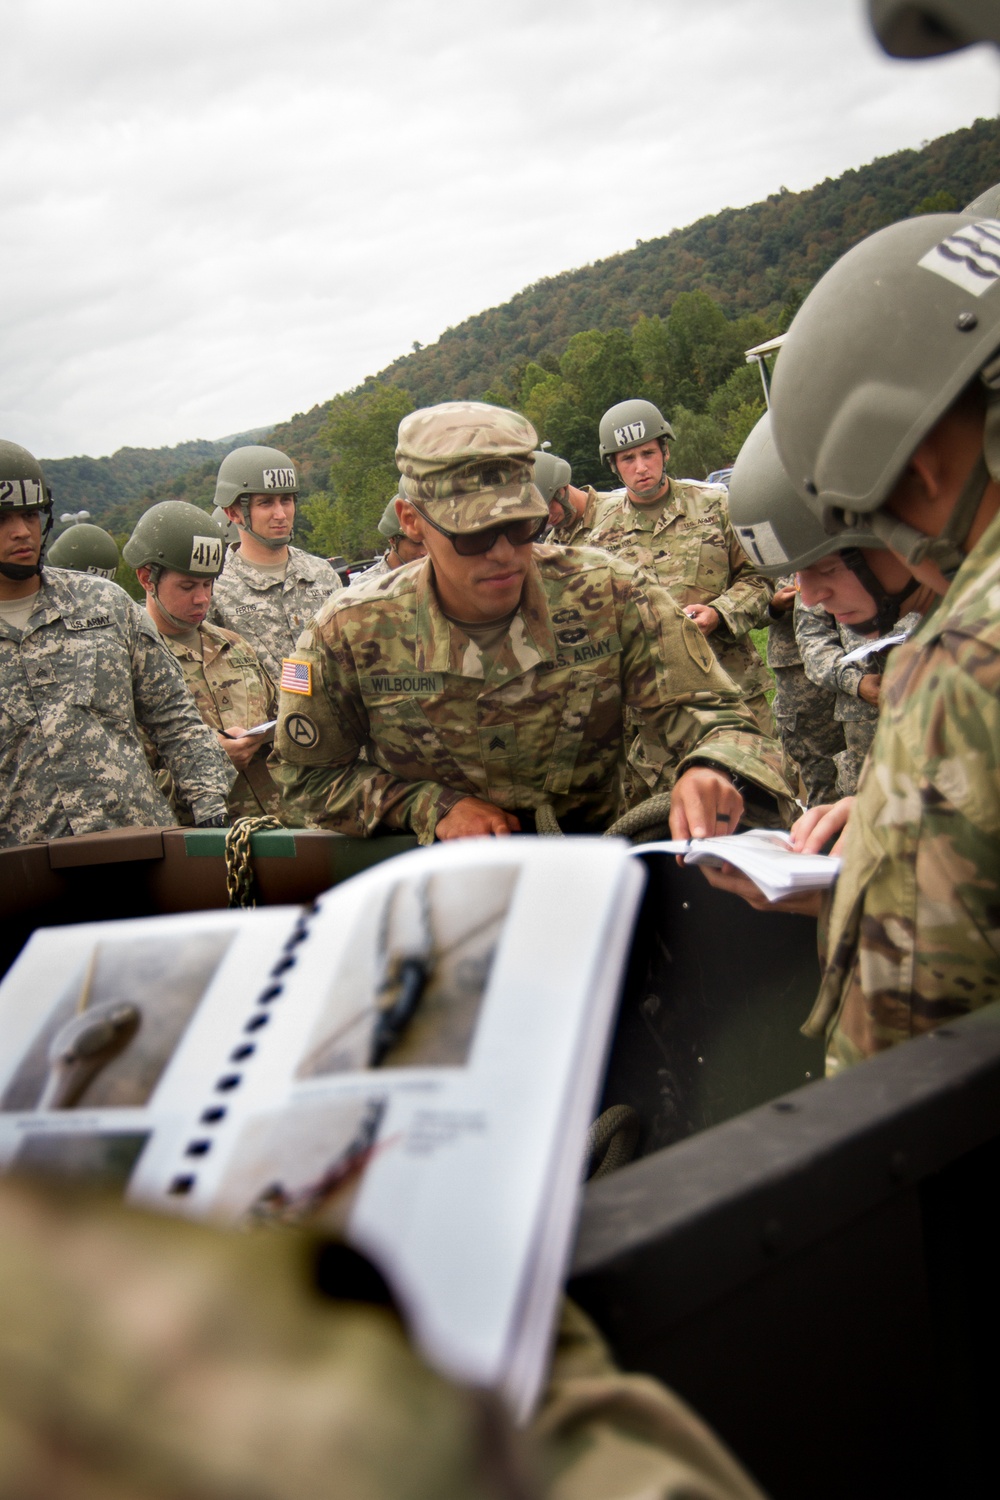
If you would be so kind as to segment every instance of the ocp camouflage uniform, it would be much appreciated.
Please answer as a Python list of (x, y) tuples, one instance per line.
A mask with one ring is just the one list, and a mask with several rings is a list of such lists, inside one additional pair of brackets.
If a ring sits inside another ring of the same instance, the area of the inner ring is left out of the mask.
[(589, 484), (585, 489), (587, 500), (584, 510), (578, 516), (575, 512), (549, 531), (546, 539), (549, 543), (559, 545), (592, 545), (589, 539), (589, 534), (606, 508), (614, 504), (617, 497), (612, 495), (599, 493)]
[(320, 1263), (318, 1242), (304, 1231), (236, 1233), (144, 1213), (76, 1189), (6, 1180), (0, 1190), (0, 1494), (81, 1500), (362, 1500), (763, 1500), (759, 1490), (696, 1415), (656, 1380), (618, 1373), (591, 1326), (572, 1307), (566, 1310), (549, 1387), (532, 1429), (516, 1432), (496, 1399), (450, 1383), (427, 1368), (409, 1346), (400, 1320), (386, 1308), (320, 1294), (311, 1271)]
[[(218, 733), (237, 727), (247, 729), (276, 716), (277, 690), (250, 646), (237, 634), (204, 622), (199, 628), (201, 654), (180, 637), (163, 636), (163, 643), (179, 663), (186, 684), (205, 724)], [(299, 820), (284, 808), (280, 792), (266, 768), (271, 745), (265, 741), (257, 751), (245, 771), (239, 771), (225, 802), (230, 817), (270, 815), (296, 827)], [(177, 796), (172, 778), (154, 751), (153, 767), (157, 774), (157, 782), (182, 822), (191, 822), (190, 811)]]
[(288, 655), (305, 626), (330, 595), (343, 587), (339, 576), (326, 560), (289, 546), (285, 578), (267, 575), (245, 561), (238, 546), (233, 544), (227, 551), (224, 569), (215, 584), (209, 620), (242, 636), (256, 653), (274, 683), (280, 678), (281, 659)]
[[(834, 719), (834, 695), (812, 683), (806, 675), (795, 639), (793, 609), (775, 615), (769, 607), (768, 617), (767, 664), (776, 682), (772, 708), (783, 747), (799, 772), (807, 807), (832, 802), (836, 797), (837, 768), (834, 757), (845, 748), (843, 727)], [(776, 581), (776, 591), (793, 582), (793, 575)]]
[(947, 595), (909, 641), (891, 652), (882, 688), (879, 723), (848, 826), (843, 866), (834, 892), (825, 935), (826, 967), (818, 1000), (806, 1028), (810, 1035), (827, 1034), (829, 1072), (1000, 998), (1000, 620), (995, 603), (1000, 564), (1000, 519), (995, 519), (967, 559)]
[(199, 820), (222, 815), (232, 771), (187, 693), (181, 673), (146, 614), (113, 582), (78, 572), (46, 568), (24, 633), (0, 620), (0, 844), (7, 846), (134, 825), (171, 826), (175, 818), (155, 785), (139, 740), (138, 725), (147, 731)]
[(771, 681), (748, 632), (765, 624), (772, 587), (770, 581), (754, 571), (729, 525), (726, 490), (685, 480), (671, 480), (666, 502), (648, 507), (635, 506), (627, 494), (600, 510), (595, 524), (586, 537), (586, 545), (600, 547), (634, 564), (649, 581), (665, 588), (682, 608), (695, 603), (710, 605), (720, 615), (719, 627), (706, 638), (727, 673), (733, 679), (765, 734), (774, 733), (773, 719), (765, 696)]
[(428, 561), (332, 597), (301, 638), (294, 657), (312, 671), (309, 694), (282, 691), (272, 773), (289, 797), (321, 825), (354, 835), (371, 835), (379, 825), (413, 830), (423, 842), (432, 842), (437, 822), (465, 796), (481, 798), (508, 811), (529, 814), (545, 803), (572, 829), (602, 830), (622, 811), (624, 747), (634, 738), (642, 746), (641, 767), (649, 776), (648, 792), (666, 791), (692, 760), (706, 760), (786, 798), (777, 744), (763, 739), (699, 632), (663, 591), (644, 582), (628, 564), (591, 549), (536, 546), (518, 610), (493, 660), (440, 612)]

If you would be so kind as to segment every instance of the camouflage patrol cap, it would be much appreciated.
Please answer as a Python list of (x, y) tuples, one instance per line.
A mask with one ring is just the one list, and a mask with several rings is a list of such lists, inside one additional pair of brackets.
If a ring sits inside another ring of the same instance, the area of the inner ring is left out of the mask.
[[(795, 316), (775, 366), (771, 405), (774, 442), (788, 476), (809, 507), (830, 531), (853, 523), (853, 516), (879, 512), (917, 446), (978, 373), (989, 394), (997, 379), (995, 355), (1000, 347), (1000, 222), (959, 214), (921, 215), (878, 231), (850, 250), (822, 277)], [(985, 456), (991, 471), (1000, 476), (1000, 447), (995, 405), (986, 425)], [(887, 543), (917, 563), (920, 559), (879, 529)]]
[(16, 443), (6, 440), (0, 440), (0, 508), (37, 509), (51, 509), (51, 493), (45, 482), (41, 466), (30, 452)]
[(925, 58), (946, 54), (980, 41), (1000, 42), (1000, 9), (995, 0), (869, 0), (870, 19), (875, 32), (886, 53), (899, 58)]
[(572, 483), (572, 468), (568, 461), (547, 451), (539, 450), (533, 454), (534, 462), (534, 482), (547, 504), (551, 503), (557, 491)]
[(807, 507), (786, 475), (772, 441), (770, 412), (765, 412), (748, 436), (736, 460), (729, 486), (729, 518), (742, 548), (757, 571), (774, 579), (807, 567), (831, 553), (856, 548), (882, 548), (882, 544), (869, 529), (860, 526), (830, 535)]
[(61, 533), (48, 550), (47, 561), (51, 566), (103, 576), (110, 579), (114, 579), (119, 563), (118, 547), (112, 536), (104, 529), (94, 524), (80, 523), (71, 526)]
[(447, 402), (415, 411), (401, 421), (395, 458), (401, 475), (401, 494), (447, 530), (466, 534), (521, 519), (547, 517), (548, 506), (532, 481), (533, 455), (538, 437), (531, 423), (521, 414), (483, 402)]
[(613, 468), (612, 459), (614, 455), (653, 440), (675, 437), (672, 428), (655, 405), (643, 399), (635, 398), (617, 403), (605, 412), (599, 423), (599, 456)]
[(208, 514), (192, 504), (181, 501), (166, 501), (153, 506), (143, 514), (123, 550), (124, 559), (134, 570), (147, 564), (161, 570), (175, 571), (193, 577), (217, 577), (223, 568), (225, 553), (222, 529)]

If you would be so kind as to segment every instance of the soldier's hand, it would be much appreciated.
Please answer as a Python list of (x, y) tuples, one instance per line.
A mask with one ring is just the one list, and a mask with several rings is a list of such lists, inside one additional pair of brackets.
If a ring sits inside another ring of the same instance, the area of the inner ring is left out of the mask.
[(506, 836), (513, 832), (519, 832), (521, 826), (517, 817), (492, 804), (473, 797), (466, 797), (457, 803), (436, 825), (435, 837), (440, 840), (489, 835)]
[(791, 584), (776, 590), (770, 602), (769, 609), (773, 615), (780, 615), (786, 613), (793, 608), (796, 597), (799, 591), (795, 585)]
[(707, 766), (694, 766), (685, 771), (678, 779), (672, 790), (669, 823), (672, 837), (676, 839), (707, 838), (736, 832), (743, 810), (743, 799), (725, 773)]
[(254, 755), (264, 741), (265, 735), (247, 735), (242, 726), (235, 726), (226, 734), (217, 735), (219, 744), (239, 771), (246, 771)]
[(718, 867), (699, 866), (703, 875), (713, 887), (741, 897), (755, 910), (805, 915), (815, 917), (819, 915), (822, 893), (818, 891), (800, 892), (771, 903), (750, 878), (730, 864), (724, 864)]
[(832, 804), (821, 804), (809, 809), (803, 816), (794, 823), (790, 831), (793, 849), (800, 853), (822, 853), (831, 839), (840, 834), (830, 851), (834, 854), (840, 853), (844, 840), (844, 835), (855, 797), (845, 797)]
[(878, 705), (882, 678), (879, 674), (868, 674), (862, 677), (858, 685), (858, 696), (865, 702), (872, 705)]
[(720, 622), (720, 615), (713, 607), (703, 604), (693, 604), (685, 607), (684, 612), (688, 617), (692, 619), (702, 633), (707, 636), (716, 630)]

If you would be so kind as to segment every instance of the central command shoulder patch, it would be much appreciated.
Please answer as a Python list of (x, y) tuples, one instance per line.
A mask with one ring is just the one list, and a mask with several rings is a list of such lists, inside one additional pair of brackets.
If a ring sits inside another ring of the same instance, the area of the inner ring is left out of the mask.
[(290, 659), (282, 659), (282, 665), (279, 686), (281, 690), (306, 696), (312, 696), (311, 663), (298, 661)]

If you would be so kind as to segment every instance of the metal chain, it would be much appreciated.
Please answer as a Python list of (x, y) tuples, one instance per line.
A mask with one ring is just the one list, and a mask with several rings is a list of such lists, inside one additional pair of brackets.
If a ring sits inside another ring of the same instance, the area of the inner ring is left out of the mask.
[(279, 820), (269, 815), (238, 817), (226, 833), (225, 857), (228, 904), (230, 908), (253, 908), (257, 905), (253, 893), (254, 877), (252, 862), (252, 835), (256, 832), (284, 827)]

